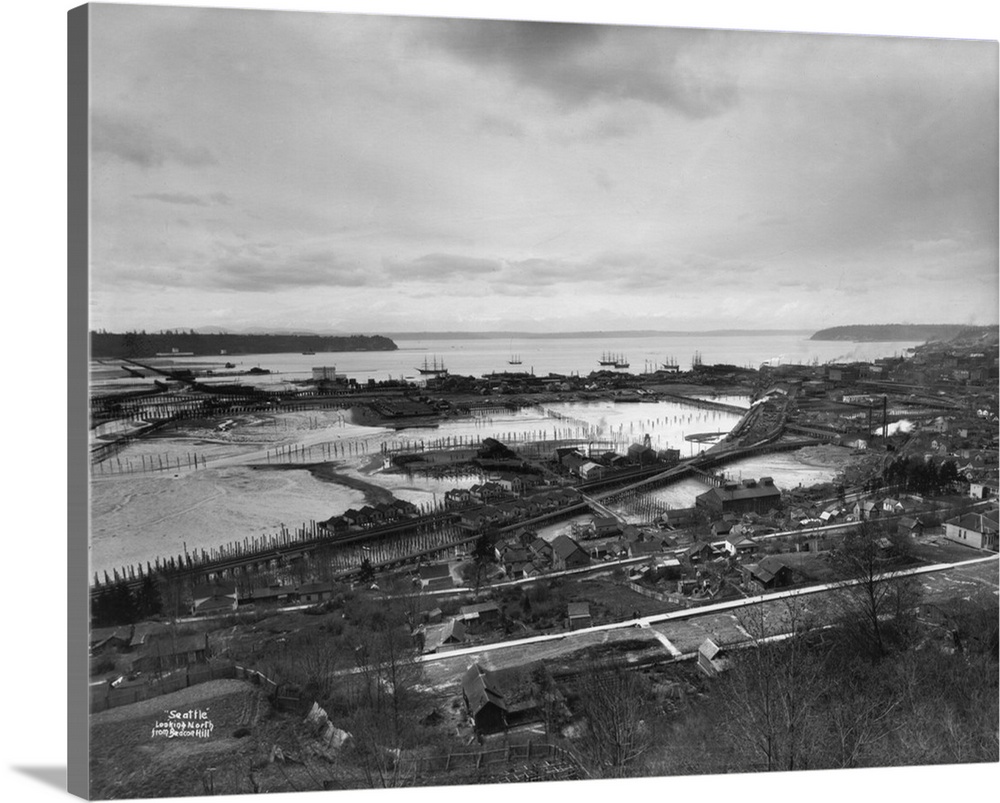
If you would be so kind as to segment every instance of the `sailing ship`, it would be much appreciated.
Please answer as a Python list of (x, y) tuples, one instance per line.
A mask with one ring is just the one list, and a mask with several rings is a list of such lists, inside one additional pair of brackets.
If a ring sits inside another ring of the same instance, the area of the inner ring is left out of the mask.
[(615, 361), (613, 366), (617, 369), (624, 369), (629, 368), (630, 364), (627, 358), (623, 355), (619, 355)]
[(599, 360), (599, 364), (603, 366), (615, 366), (618, 361), (618, 357), (612, 354), (604, 352)]
[(521, 365), (522, 363), (520, 355), (512, 355), (508, 361), (508, 365)]
[(676, 360), (673, 356), (669, 356), (661, 365), (661, 368), (666, 371), (674, 373), (679, 372), (679, 366)]
[(422, 367), (417, 367), (416, 370), (422, 375), (426, 375), (435, 376), (447, 374), (447, 369), (443, 361), (439, 361), (435, 355), (432, 362), (428, 363), (426, 356)]

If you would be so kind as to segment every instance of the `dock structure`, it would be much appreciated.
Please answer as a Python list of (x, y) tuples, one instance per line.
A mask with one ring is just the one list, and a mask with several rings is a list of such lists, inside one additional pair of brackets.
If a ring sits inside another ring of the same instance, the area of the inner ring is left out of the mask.
[(718, 474), (696, 467), (692, 467), (691, 472), (701, 481), (714, 487), (720, 487), (725, 483), (726, 479), (725, 475)]
[[(253, 572), (277, 569), (321, 554), (329, 556), (336, 576), (348, 576), (355, 573), (366, 558), (375, 569), (386, 569), (449, 554), (476, 541), (481, 533), (459, 527), (460, 513), (452, 511), (437, 511), (426, 515), (365, 529), (335, 533), (314, 522), (292, 531), (282, 527), (281, 532), (271, 536), (250, 538), (219, 548), (189, 552), (147, 564), (116, 569), (101, 582), (96, 576), (90, 590), (91, 596), (119, 582), (136, 590), (147, 575), (157, 575), (196, 582), (211, 582), (222, 578), (237, 579)], [(582, 501), (523, 520), (516, 521), (498, 528), (501, 535), (525, 527), (541, 526), (554, 520), (584, 513), (589, 507)]]
[(601, 516), (613, 518), (621, 524), (627, 523), (623, 515), (607, 507), (596, 499), (581, 493), (581, 497), (592, 510)]
[[(596, 493), (591, 496), (606, 505), (616, 499), (661, 487), (683, 478), (697, 471), (700, 479), (708, 479), (713, 486), (719, 482), (716, 476), (707, 469), (759, 455), (798, 450), (803, 447), (817, 445), (823, 442), (817, 439), (798, 439), (791, 441), (775, 441), (760, 443), (742, 447), (732, 447), (702, 454), (684, 461), (675, 466), (621, 487), (612, 487), (602, 493)], [(618, 484), (622, 478), (611, 476), (605, 480), (587, 484), (590, 491), (602, 484), (606, 486)]]
[(280, 532), (270, 536), (249, 538), (222, 547), (191, 552), (156, 560), (154, 564), (125, 567), (119, 572), (116, 568), (102, 583), (96, 576), (90, 592), (96, 594), (103, 588), (120, 582), (136, 589), (147, 575), (161, 575), (198, 582), (209, 582), (222, 578), (234, 578), (245, 572), (276, 568), (330, 549), (351, 550), (351, 559), (342, 561), (345, 573), (356, 569), (362, 559), (361, 552), (374, 556), (373, 564), (390, 565), (402, 560), (453, 548), (455, 543), (468, 540), (468, 534), (457, 527), (458, 514), (451, 512), (436, 512), (430, 514), (367, 529), (338, 533), (331, 532), (315, 522), (294, 530), (282, 528)]
[(739, 414), (742, 415), (747, 413), (750, 408), (737, 406), (722, 402), (691, 397), (657, 389), (656, 395), (667, 400), (701, 408)]

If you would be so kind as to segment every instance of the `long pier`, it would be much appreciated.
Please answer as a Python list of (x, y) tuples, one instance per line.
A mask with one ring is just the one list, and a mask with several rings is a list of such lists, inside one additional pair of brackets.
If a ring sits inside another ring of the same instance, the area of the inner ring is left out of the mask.
[(661, 397), (667, 400), (673, 401), (691, 406), (743, 415), (747, 413), (750, 408), (733, 405), (726, 403), (690, 397), (680, 394), (657, 390), (655, 392), (657, 397)]

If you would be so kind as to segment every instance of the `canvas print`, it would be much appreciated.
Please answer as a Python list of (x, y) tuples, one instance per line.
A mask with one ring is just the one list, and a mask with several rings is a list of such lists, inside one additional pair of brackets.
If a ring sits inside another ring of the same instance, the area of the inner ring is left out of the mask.
[(92, 4), (85, 11), (88, 324), (87, 543), (87, 795), (110, 799), (998, 762), (998, 373), (997, 42), (326, 13)]

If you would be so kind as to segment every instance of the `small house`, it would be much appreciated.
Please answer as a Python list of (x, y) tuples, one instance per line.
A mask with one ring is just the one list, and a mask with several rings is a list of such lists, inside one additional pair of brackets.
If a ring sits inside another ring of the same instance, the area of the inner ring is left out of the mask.
[(757, 563), (743, 566), (741, 570), (744, 586), (758, 593), (787, 586), (792, 583), (793, 575), (792, 569), (775, 556), (767, 556)]
[(175, 668), (204, 663), (208, 661), (208, 633), (160, 639), (146, 646), (133, 665), (138, 670), (150, 672), (160, 672)]
[(699, 646), (697, 658), (697, 665), (707, 676), (713, 677), (719, 674), (728, 667), (728, 662), (720, 646), (712, 638), (706, 638), (704, 642)]
[(649, 465), (656, 462), (656, 452), (646, 444), (635, 443), (629, 446), (627, 456), (630, 463), (640, 465)]
[(578, 470), (579, 476), (585, 481), (600, 479), (604, 476), (606, 469), (602, 466), (592, 461), (587, 461), (580, 466)]
[(473, 503), (472, 497), (469, 489), (463, 488), (457, 488), (446, 491), (444, 496), (446, 508), (454, 508), (467, 506)]
[(881, 517), (882, 507), (879, 502), (871, 500), (857, 501), (854, 507), (854, 514), (859, 521), (875, 520)]
[(530, 543), (528, 549), (537, 560), (541, 561), (546, 565), (551, 564), (553, 557), (553, 548), (551, 543), (541, 538), (537, 538)]
[(212, 585), (195, 587), (191, 593), (191, 613), (195, 615), (208, 615), (236, 611), (238, 604), (237, 592), (235, 583), (217, 583)]
[(663, 553), (661, 541), (654, 539), (648, 540), (637, 540), (628, 542), (626, 549), (628, 557), (632, 558), (649, 557), (654, 557)]
[(945, 522), (945, 537), (957, 543), (983, 550), (998, 551), (998, 531), (1000, 527), (998, 523), (998, 511), (994, 510), (984, 514), (970, 513), (952, 519)]
[(276, 584), (252, 590), (250, 597), (253, 603), (267, 604), (272, 603), (279, 603), (287, 601), (294, 591), (291, 587)]
[(497, 623), (500, 619), (501, 613), (498, 603), (494, 601), (489, 601), (470, 605), (462, 606), (459, 612), (460, 618), (468, 622), (474, 621), (489, 625)]
[(567, 617), (569, 628), (573, 630), (590, 627), (592, 623), (592, 619), (589, 604), (585, 602), (574, 602), (567, 605)]
[(596, 517), (592, 519), (591, 526), (593, 536), (598, 538), (603, 537), (613, 537), (621, 532), (621, 526), (619, 520), (612, 516), (605, 517)]
[(443, 623), (427, 626), (423, 632), (423, 642), (421, 650), (424, 654), (434, 653), (445, 648), (452, 647), (464, 642), (466, 637), (465, 624), (459, 619), (451, 619)]
[(713, 549), (708, 543), (702, 542), (698, 542), (687, 547), (680, 555), (692, 564), (698, 564), (710, 560), (715, 554)]
[(506, 730), (508, 709), (504, 699), (503, 691), (490, 675), (477, 664), (473, 664), (466, 672), (462, 680), (463, 698), (467, 709), (475, 723), (476, 730), (483, 733), (492, 733)]
[(590, 558), (587, 552), (573, 539), (565, 535), (559, 535), (551, 542), (552, 552), (552, 565), (554, 570), (560, 571), (583, 567), (589, 565)]
[(317, 603), (332, 599), (334, 592), (334, 583), (330, 581), (301, 584), (296, 591), (300, 602), (305, 603)]
[(757, 549), (757, 543), (753, 540), (739, 533), (731, 533), (723, 542), (723, 549), (731, 555), (741, 557), (753, 554)]
[(970, 497), (976, 499), (985, 499), (996, 498), (1000, 489), (1000, 483), (995, 479), (980, 479), (970, 482), (969, 493)]
[(128, 649), (132, 638), (132, 625), (126, 625), (117, 627), (95, 628), (90, 631), (90, 651), (92, 655), (99, 655), (112, 650), (123, 650)]
[(660, 522), (661, 526), (671, 529), (681, 529), (690, 527), (698, 523), (700, 516), (699, 511), (695, 508), (685, 508), (683, 509), (672, 509), (664, 512), (660, 517)]
[(135, 625), (132, 630), (132, 637), (128, 646), (129, 650), (142, 650), (153, 642), (170, 636), (170, 629), (168, 625), (162, 623), (150, 622), (143, 622)]
[(419, 568), (418, 575), (420, 583), (422, 589), (431, 590), (449, 589), (454, 587), (449, 565), (448, 563), (439, 564), (424, 565)]

